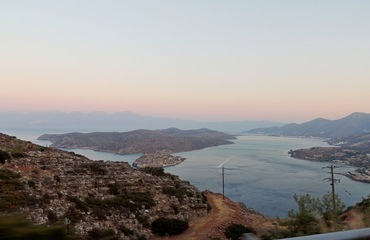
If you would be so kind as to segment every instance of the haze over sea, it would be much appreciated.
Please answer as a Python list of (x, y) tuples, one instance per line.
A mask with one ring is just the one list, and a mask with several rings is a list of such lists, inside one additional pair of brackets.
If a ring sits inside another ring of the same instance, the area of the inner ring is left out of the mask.
[[(250, 207), (270, 217), (285, 217), (290, 209), (297, 209), (292, 196), (296, 193), (300, 195), (308, 193), (318, 198), (332, 190), (330, 184), (323, 179), (329, 178), (328, 169), (323, 168), (329, 164), (293, 159), (287, 154), (290, 149), (306, 148), (316, 146), (327, 146), (323, 139), (311, 138), (297, 138), (247, 135), (242, 135), (234, 140), (235, 144), (212, 147), (201, 150), (174, 154), (187, 158), (181, 165), (165, 168), (166, 172), (174, 174), (196, 186), (201, 190), (209, 190), (222, 193), (222, 165), (225, 169), (225, 195), (237, 202), (243, 202)], [(344, 203), (348, 206), (360, 201), (370, 193), (368, 184), (353, 181), (341, 175), (336, 175), (335, 178), (341, 178), (340, 182), (335, 185), (336, 191)], [(66, 133), (61, 129), (16, 129), (2, 129), (1, 132), (45, 146), (49, 142), (36, 140), (42, 133)], [(76, 153), (82, 154), (93, 160), (102, 160), (125, 161), (131, 163), (141, 155), (117, 155), (109, 153), (95, 152), (91, 150), (75, 149), (67, 149)], [(348, 166), (343, 166), (335, 172), (345, 172), (355, 169)]]

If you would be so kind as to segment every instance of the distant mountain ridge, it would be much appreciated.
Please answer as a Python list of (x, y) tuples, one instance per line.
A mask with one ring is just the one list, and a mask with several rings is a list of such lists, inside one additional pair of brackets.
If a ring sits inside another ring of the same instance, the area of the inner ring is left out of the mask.
[(172, 153), (203, 149), (203, 148), (234, 143), (228, 140), (236, 138), (232, 135), (217, 131), (210, 130), (205, 128), (196, 130), (182, 130), (175, 128), (170, 128), (162, 130), (147, 130), (143, 129), (126, 132), (102, 132), (84, 133), (50, 134), (44, 134), (37, 139), (42, 140), (48, 140), (52, 142), (51, 147), (72, 149), (77, 148), (82, 148), (111, 153), (122, 154), (150, 153), (158, 151), (165, 150)]
[(357, 112), (355, 112), (345, 117), (337, 120), (329, 120), (321, 118), (318, 118), (308, 122), (300, 124), (296, 124), (294, 123), (285, 125), (280, 127), (260, 128), (250, 130), (245, 133), (261, 134), (274, 135), (294, 136), (313, 137), (332, 138), (336, 138), (345, 137), (363, 134), (370, 132), (370, 114)]
[(91, 112), (87, 113), (75, 112), (71, 112), (67, 113), (54, 111), (55, 112), (32, 112), (28, 113), (12, 112), (0, 112), (0, 128), (34, 128), (53, 129), (51, 130), (59, 129), (62, 133), (77, 131), (82, 132), (105, 131), (129, 131), (139, 129), (148, 129), (153, 130), (174, 127), (182, 129), (193, 129), (206, 128), (226, 132), (240, 132), (251, 129), (264, 127), (279, 126), (285, 125), (284, 123), (271, 121), (252, 121), (248, 120), (242, 121), (199, 121), (179, 119), (174, 119), (162, 117), (147, 116), (128, 111), (111, 113), (101, 112)]

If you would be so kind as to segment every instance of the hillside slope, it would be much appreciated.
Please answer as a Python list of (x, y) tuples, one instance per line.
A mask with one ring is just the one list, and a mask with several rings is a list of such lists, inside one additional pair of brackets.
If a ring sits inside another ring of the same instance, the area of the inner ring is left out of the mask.
[[(51, 148), (44, 147), (9, 136), (0, 133), (0, 144), (1, 156), (4, 163), (0, 164), (0, 213), (12, 213), (22, 214), (36, 224), (47, 225), (61, 223), (67, 218), (71, 221), (68, 227), (69, 231), (84, 237), (90, 234), (111, 234), (114, 239), (151, 239), (155, 237), (150, 229), (150, 224), (160, 217), (166, 217), (189, 221), (190, 231), (202, 221), (212, 222), (212, 225), (206, 225), (201, 229), (206, 233), (214, 229), (221, 229), (237, 217), (240, 223), (256, 228), (253, 221), (254, 217), (270, 224), (271, 220), (251, 211), (237, 210), (231, 213), (229, 208), (220, 209), (220, 204), (238, 206), (230, 200), (220, 203), (220, 197), (207, 203), (207, 197), (213, 198), (214, 194), (210, 193), (203, 194), (195, 187), (173, 175), (165, 173), (160, 169), (153, 169), (135, 170), (126, 163), (122, 162), (113, 162), (93, 161), (79, 155)], [(188, 239), (198, 239), (200, 232), (195, 230)], [(219, 217), (215, 222), (216, 216), (226, 216), (227, 218)], [(248, 217), (238, 217), (247, 214)]]
[(343, 118), (336, 120), (329, 120), (321, 118), (316, 119), (305, 123), (299, 124), (294, 123), (285, 125), (281, 127), (265, 128), (259, 128), (248, 131), (246, 133), (275, 135), (296, 136), (312, 137), (333, 138), (345, 137), (363, 134), (370, 132), (370, 114), (364, 113), (355, 112)]

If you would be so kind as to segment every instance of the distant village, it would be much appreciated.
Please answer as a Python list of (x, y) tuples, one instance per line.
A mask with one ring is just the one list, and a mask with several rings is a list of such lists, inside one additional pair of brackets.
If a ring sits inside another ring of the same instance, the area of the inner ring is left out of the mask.
[(356, 171), (352, 171), (342, 174), (348, 177), (355, 181), (370, 183), (370, 154), (365, 151), (361, 150), (349, 149), (341, 147), (315, 147), (307, 149), (290, 150), (289, 153), (291, 157), (305, 160), (322, 162), (326, 162), (334, 164), (347, 165), (357, 167)]
[(143, 155), (139, 158), (134, 161), (132, 165), (132, 166), (136, 168), (149, 167), (164, 167), (173, 166), (181, 163), (186, 159), (180, 156), (175, 156), (171, 155), (169, 151), (165, 150), (160, 150), (153, 153), (147, 153)]

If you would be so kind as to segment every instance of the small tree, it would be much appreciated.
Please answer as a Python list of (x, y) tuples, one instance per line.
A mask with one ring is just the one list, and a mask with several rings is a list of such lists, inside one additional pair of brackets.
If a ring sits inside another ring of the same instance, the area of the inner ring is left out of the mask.
[(298, 204), (298, 210), (299, 211), (295, 212), (291, 209), (288, 213), (288, 219), (281, 224), (287, 226), (292, 236), (299, 236), (315, 234), (320, 233), (318, 221), (318, 217), (317, 206), (319, 200), (312, 197), (308, 194), (303, 195), (299, 197), (295, 194), (294, 197), (295, 202)]
[(317, 202), (317, 209), (318, 213), (322, 216), (322, 218), (327, 226), (328, 227), (335, 231), (336, 230), (340, 230), (340, 225), (339, 227), (340, 220), (339, 216), (343, 211), (345, 209), (345, 205), (344, 204), (339, 197), (335, 193), (335, 208), (334, 210), (332, 195), (333, 194), (329, 193), (325, 195)]

